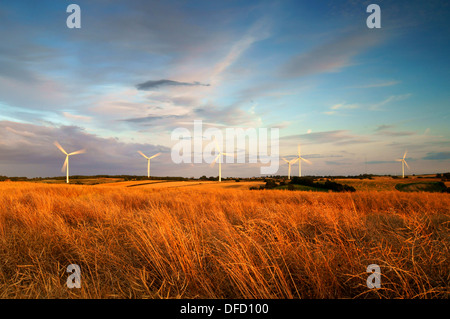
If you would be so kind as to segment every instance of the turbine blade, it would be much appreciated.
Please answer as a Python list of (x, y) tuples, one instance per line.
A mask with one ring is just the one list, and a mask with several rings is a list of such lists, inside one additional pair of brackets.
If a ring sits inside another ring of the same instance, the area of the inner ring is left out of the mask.
[(68, 155), (67, 153), (57, 141), (55, 141), (54, 144), (56, 147), (60, 149), (60, 151), (67, 155)]
[(66, 158), (62, 167), (61, 172), (64, 172), (66, 169), (68, 162), (69, 156), (66, 156)]
[(150, 159), (154, 158), (160, 155), (162, 153), (158, 153), (154, 155), (149, 158)]
[(291, 164), (293, 164), (299, 160), (301, 158), (298, 157), (290, 161)]
[(405, 160), (402, 162), (404, 162), (408, 169), (409, 169), (409, 166)]
[(289, 161), (284, 158), (281, 158), (287, 163), (289, 163)]
[(312, 162), (304, 158), (301, 158), (301, 160), (302, 160), (309, 164), (312, 164)]
[(70, 156), (71, 155), (75, 155), (85, 153), (86, 151), (87, 150), (83, 149), (81, 150), (67, 154)]
[(300, 144), (298, 144), (298, 156), (301, 157), (301, 150), (300, 152), (301, 148), (300, 150)]
[(138, 153), (147, 159), (150, 159), (140, 151), (138, 151)]
[(221, 153), (222, 155), (229, 156), (233, 156), (234, 158), (234, 154), (225, 153)]
[(404, 160), (406, 156), (408, 151), (406, 150), (404, 154), (403, 158)]
[(396, 159), (395, 161), (402, 162), (404, 160), (400, 159)]
[(214, 166), (216, 162), (219, 158), (221, 154), (217, 155), (217, 156), (210, 165), (210, 167), (214, 167)]

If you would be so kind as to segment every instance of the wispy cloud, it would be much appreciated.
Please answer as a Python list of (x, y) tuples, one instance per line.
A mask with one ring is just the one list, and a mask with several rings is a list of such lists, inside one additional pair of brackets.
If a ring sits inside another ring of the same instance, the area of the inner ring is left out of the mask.
[(367, 161), (366, 164), (388, 164), (397, 163), (396, 161)]
[(222, 74), (246, 52), (254, 43), (262, 40), (268, 37), (270, 33), (268, 27), (270, 24), (267, 18), (262, 18), (254, 23), (249, 29), (238, 41), (234, 43), (227, 55), (222, 59), (215, 65), (214, 70), (211, 76), (211, 84), (217, 84), (220, 79)]
[(382, 124), (384, 125), (379, 125), (375, 130), (376, 133), (374, 134), (387, 136), (394, 137), (409, 136), (417, 134), (415, 133), (417, 132), (409, 131), (396, 131), (392, 130), (396, 127), (393, 125), (386, 125)]
[(130, 118), (121, 120), (121, 121), (135, 123), (139, 123), (141, 124), (146, 123), (150, 123), (156, 121), (160, 121), (166, 119), (172, 119), (183, 118), (182, 116), (172, 115), (164, 115), (160, 116), (156, 115), (149, 115), (144, 117)]
[(376, 131), (380, 131), (392, 128), (395, 126), (391, 125), (388, 125), (384, 124), (382, 125), (376, 126), (378, 127), (374, 130)]
[(341, 103), (339, 104), (333, 105), (330, 109), (334, 110), (343, 109), (355, 109), (360, 107), (356, 104), (349, 104)]
[(92, 119), (93, 118), (89, 116), (77, 115), (66, 112), (62, 112), (64, 116), (65, 117), (72, 120), (75, 120), (80, 121), (78, 120), (85, 121), (91, 121)]
[(353, 134), (348, 130), (333, 130), (335, 131), (313, 132), (308, 134), (292, 135), (281, 138), (284, 140), (305, 140), (315, 144), (319, 144), (332, 143), (338, 145), (348, 145), (353, 144), (368, 143), (373, 142), (367, 137)]
[(195, 81), (197, 82), (183, 82), (164, 79), (160, 80), (150, 80), (143, 83), (137, 84), (136, 87), (139, 90), (150, 90), (166, 86), (210, 86), (210, 84), (205, 84)]
[(368, 108), (371, 110), (380, 110), (381, 107), (388, 104), (392, 102), (402, 101), (408, 99), (412, 94), (410, 93), (406, 93), (408, 94), (396, 95), (392, 95), (388, 97), (380, 102), (372, 105)]
[(299, 77), (323, 73), (337, 72), (344, 68), (354, 64), (353, 58), (369, 48), (379, 44), (382, 40), (381, 34), (368, 36), (363, 32), (357, 32), (351, 32), (314, 48), (306, 52), (301, 53), (293, 57), (286, 63), (282, 67), (280, 71), (281, 75), (288, 78)]
[(383, 82), (379, 82), (370, 84), (353, 86), (349, 88), (372, 88), (387, 87), (396, 85), (400, 83), (400, 81), (385, 81)]
[(336, 111), (346, 109), (355, 109), (359, 108), (359, 105), (355, 104), (354, 104), (338, 103), (340, 104), (336, 104), (330, 107), (330, 110), (328, 111), (323, 112), (323, 114), (329, 115), (333, 115), (339, 113)]

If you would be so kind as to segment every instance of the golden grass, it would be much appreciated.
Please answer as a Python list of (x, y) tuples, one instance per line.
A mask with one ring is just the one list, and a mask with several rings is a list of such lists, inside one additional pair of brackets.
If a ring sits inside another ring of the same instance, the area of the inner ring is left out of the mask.
[[(235, 189), (156, 188), (60, 185), (0, 182), (0, 298), (355, 298), (449, 298), (450, 288), (449, 242), (450, 238), (450, 198), (447, 194), (362, 191), (351, 194), (277, 191), (254, 191)], [(369, 290), (366, 285), (366, 266), (374, 263), (380, 265), (382, 274), (381, 289)], [(81, 265), (82, 289), (68, 289), (66, 267), (72, 263)]]

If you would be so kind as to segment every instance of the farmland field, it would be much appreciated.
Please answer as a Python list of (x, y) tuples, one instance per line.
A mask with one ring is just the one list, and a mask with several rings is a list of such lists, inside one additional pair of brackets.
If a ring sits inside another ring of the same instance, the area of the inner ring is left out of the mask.
[[(448, 298), (450, 294), (450, 196), (443, 193), (405, 193), (394, 190), (396, 181), (353, 181), (356, 193), (338, 193), (271, 190), (247, 190), (263, 182), (184, 182), (155, 180), (111, 183), (95, 185), (74, 185), (15, 182), (0, 182), (0, 298)], [(82, 289), (68, 289), (66, 268), (71, 263), (81, 267)], [(375, 263), (381, 267), (381, 288), (368, 290), (366, 267)]]

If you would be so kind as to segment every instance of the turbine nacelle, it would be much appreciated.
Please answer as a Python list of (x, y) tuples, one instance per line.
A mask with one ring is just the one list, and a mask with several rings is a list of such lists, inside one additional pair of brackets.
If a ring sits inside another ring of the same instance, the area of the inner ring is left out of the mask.
[(143, 152), (139, 151), (138, 152), (139, 154), (143, 156), (143, 157), (147, 159), (148, 163), (148, 167), (147, 171), (148, 175), (148, 178), (150, 178), (150, 160), (162, 154), (160, 153), (158, 153), (150, 157), (146, 156)]

